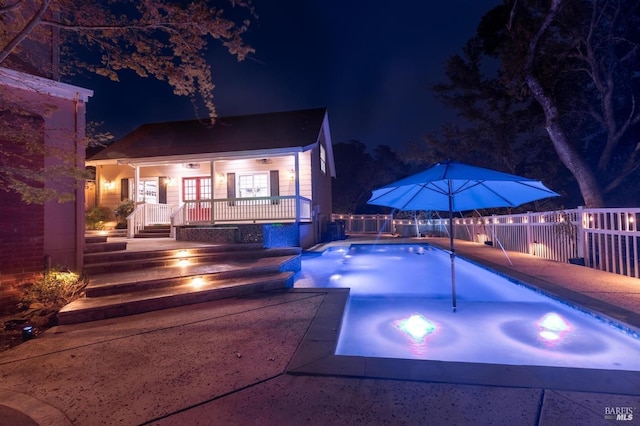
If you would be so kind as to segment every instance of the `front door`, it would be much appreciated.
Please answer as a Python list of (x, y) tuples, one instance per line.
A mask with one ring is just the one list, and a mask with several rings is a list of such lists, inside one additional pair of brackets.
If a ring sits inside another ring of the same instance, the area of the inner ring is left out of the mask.
[(185, 202), (186, 216), (188, 222), (207, 221), (211, 221), (211, 198), (212, 196), (211, 177), (190, 177), (188, 178), (183, 178), (183, 202)]

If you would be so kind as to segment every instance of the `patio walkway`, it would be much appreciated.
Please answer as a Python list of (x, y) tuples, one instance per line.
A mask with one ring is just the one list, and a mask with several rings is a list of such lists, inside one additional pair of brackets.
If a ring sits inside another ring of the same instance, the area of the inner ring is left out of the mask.
[[(421, 371), (412, 371), (403, 360), (386, 360), (377, 377), (371, 374), (354, 375), (351, 366), (343, 364), (344, 371), (303, 373), (311, 364), (304, 361), (324, 356), (322, 340), (335, 332), (335, 319), (340, 317), (338, 298), (344, 298), (344, 290), (293, 289), (228, 299), (126, 317), (52, 328), (42, 335), (0, 355), (0, 424), (29, 424), (16, 413), (25, 413), (40, 424), (64, 425), (133, 424), (175, 425), (208, 424), (254, 425), (377, 424), (437, 425), (452, 424), (487, 425), (594, 425), (618, 423), (611, 412), (633, 413), (633, 422), (640, 422), (640, 372), (612, 373), (606, 389), (586, 391), (591, 377), (573, 369), (557, 368), (552, 370), (556, 386), (522, 381), (519, 376), (473, 364), (448, 366), (450, 379), (421, 381)], [(519, 279), (628, 323), (632, 328), (640, 325), (640, 281), (573, 265), (547, 261), (528, 255), (510, 253), (512, 267), (498, 248), (456, 241), (457, 254)], [(327, 245), (367, 242), (369, 237), (354, 237)], [(437, 245), (448, 246), (446, 239), (418, 239)], [(608, 381), (605, 373), (598, 380)]]

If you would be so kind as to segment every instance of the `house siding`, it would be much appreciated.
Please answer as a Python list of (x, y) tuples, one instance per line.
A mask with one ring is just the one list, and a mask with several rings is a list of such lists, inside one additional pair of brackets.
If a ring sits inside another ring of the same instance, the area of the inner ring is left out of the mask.
[[(312, 180), (314, 184), (312, 191), (313, 208), (316, 216), (314, 222), (315, 226), (307, 232), (312, 233), (316, 242), (323, 240), (327, 232), (332, 212), (332, 174), (330, 162), (325, 162), (325, 171), (321, 171), (320, 156), (320, 149), (318, 144), (310, 153), (311, 160)], [(321, 144), (326, 148), (329, 142), (323, 127), (319, 139), (319, 144)], [(312, 239), (309, 235), (308, 239)]]

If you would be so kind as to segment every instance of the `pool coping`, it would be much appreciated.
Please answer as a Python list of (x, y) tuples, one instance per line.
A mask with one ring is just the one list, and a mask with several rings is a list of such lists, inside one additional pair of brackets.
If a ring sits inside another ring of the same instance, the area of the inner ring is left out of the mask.
[(295, 292), (324, 293), (325, 297), (287, 368), (287, 373), (295, 375), (334, 376), (431, 382), (438, 383), (526, 388), (632, 395), (640, 395), (640, 372), (634, 371), (496, 364), (366, 357), (335, 355), (342, 319), (350, 292), (349, 288), (330, 289), (308, 288), (294, 288)]

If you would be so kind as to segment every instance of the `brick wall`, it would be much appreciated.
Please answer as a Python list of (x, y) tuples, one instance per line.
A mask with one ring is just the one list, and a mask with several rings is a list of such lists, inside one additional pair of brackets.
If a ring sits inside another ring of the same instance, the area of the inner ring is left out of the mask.
[[(28, 204), (22, 201), (20, 194), (5, 188), (0, 189), (0, 234), (0, 312), (10, 310), (20, 292), (19, 285), (30, 281), (44, 270), (44, 214), (45, 210), (43, 204)], [(42, 154), (27, 154), (23, 146), (6, 140), (3, 137), (0, 141), (0, 161), (5, 169), (18, 165), (25, 166), (35, 169), (42, 168), (44, 164), (44, 158)], [(31, 134), (42, 139), (42, 119), (20, 117), (14, 120), (9, 120), (4, 116), (2, 121), (4, 126), (13, 123), (19, 131), (25, 125), (30, 125), (32, 129), (41, 129)]]

